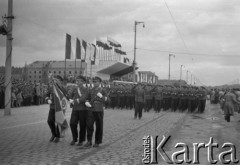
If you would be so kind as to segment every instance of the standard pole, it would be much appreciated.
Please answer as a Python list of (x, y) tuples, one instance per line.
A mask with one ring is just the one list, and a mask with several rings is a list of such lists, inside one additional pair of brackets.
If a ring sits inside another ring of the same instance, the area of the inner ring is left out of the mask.
[(191, 86), (192, 84), (192, 73), (191, 75)]
[(169, 74), (168, 78), (170, 81), (170, 60), (171, 54), (169, 54)]
[(74, 76), (76, 79), (76, 56), (75, 59), (75, 65)]
[(134, 25), (134, 54), (133, 67), (133, 83), (135, 83), (136, 82), (135, 77), (136, 67), (135, 69), (136, 65), (136, 24), (137, 24), (135, 20)]
[(12, 62), (12, 26), (12, 19), (14, 18), (12, 14), (13, 14), (13, 0), (8, 0), (8, 9), (7, 24), (8, 34), (7, 32), (6, 47), (6, 53), (5, 70), (5, 104), (4, 115), (7, 116), (11, 115), (11, 90), (12, 84), (11, 80)]

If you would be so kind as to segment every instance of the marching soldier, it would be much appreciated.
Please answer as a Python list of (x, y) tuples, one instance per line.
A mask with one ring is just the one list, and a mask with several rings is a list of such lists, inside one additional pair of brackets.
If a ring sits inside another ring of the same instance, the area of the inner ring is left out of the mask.
[[(48, 101), (46, 102), (50, 105), (49, 116), (48, 114), (48, 119), (47, 121), (51, 131), (52, 135), (51, 139), (50, 137), (50, 142), (53, 142), (58, 143), (60, 140), (60, 132), (58, 127), (55, 122), (55, 108), (53, 88), (53, 84), (51, 83), (50, 82), (49, 87), (46, 100)], [(56, 81), (58, 82), (55, 82), (61, 84), (63, 80), (61, 76), (55, 76)]]
[(97, 77), (96, 76), (93, 80), (94, 86), (90, 91), (90, 102), (87, 101), (85, 104), (87, 107), (92, 108), (87, 111), (87, 140), (88, 142), (83, 146), (87, 148), (88, 148), (92, 146), (92, 140), (94, 129), (94, 123), (96, 124), (95, 141), (95, 145), (94, 143), (93, 147), (99, 147), (99, 143), (100, 145), (102, 143), (103, 131), (103, 116), (104, 114), (103, 109), (106, 99), (106, 93), (100, 85), (101, 81), (102, 82), (101, 78)]
[[(72, 111), (70, 121), (70, 126), (72, 134), (73, 141), (69, 144), (72, 145), (74, 145), (78, 140), (78, 146), (82, 146), (82, 145), (86, 138), (86, 124), (87, 110), (85, 104), (86, 100), (88, 99), (89, 93), (88, 89), (83, 85), (86, 83), (86, 79), (82, 76), (78, 76), (76, 80), (77, 86), (73, 88), (70, 98), (70, 104), (72, 104)], [(78, 131), (78, 122), (79, 124), (79, 134)]]
[(154, 91), (155, 91), (155, 111), (159, 113), (160, 112), (162, 107), (163, 107), (163, 103), (162, 90), (163, 92), (162, 86), (157, 86), (159, 87), (156, 87)]
[(144, 101), (145, 105), (144, 103), (145, 107), (144, 110), (145, 108), (145, 112), (149, 112), (149, 111), (151, 107), (152, 96), (151, 93), (151, 89), (150, 85), (146, 85), (144, 89)]
[(112, 109), (116, 108), (117, 104), (117, 89), (116, 85), (112, 84), (111, 86), (111, 90), (109, 95), (110, 99), (111, 100), (110, 105)]
[(132, 90), (135, 96), (135, 110), (134, 119), (136, 119), (138, 117), (140, 120), (142, 117), (142, 112), (144, 105), (144, 92), (143, 85), (139, 84), (135, 85), (137, 86), (134, 86)]
[(206, 92), (203, 86), (199, 91), (198, 96), (199, 96), (198, 111), (199, 113), (203, 113), (205, 109), (206, 103)]
[(178, 107), (178, 90), (175, 86), (171, 91), (171, 109), (174, 113), (177, 109)]

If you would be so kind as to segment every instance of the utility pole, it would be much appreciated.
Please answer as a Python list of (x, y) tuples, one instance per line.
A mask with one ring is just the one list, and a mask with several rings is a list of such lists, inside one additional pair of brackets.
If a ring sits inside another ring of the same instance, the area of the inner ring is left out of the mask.
[(170, 81), (170, 62), (171, 56), (175, 57), (175, 55), (173, 54), (169, 54), (169, 74), (168, 78)]
[(182, 78), (182, 67), (184, 67), (184, 65), (181, 65), (180, 72), (180, 82)]
[(11, 115), (11, 90), (12, 84), (11, 80), (12, 68), (12, 39), (13, 41), (12, 34), (12, 19), (14, 19), (13, 12), (13, 0), (8, 0), (8, 14), (6, 18), (7, 18), (7, 27), (8, 33), (7, 31), (6, 48), (6, 53), (5, 70), (5, 106), (4, 115), (7, 116)]
[(137, 31), (137, 24), (143, 24), (143, 29), (145, 26), (144, 22), (139, 22), (135, 21), (134, 24), (134, 53), (133, 68), (133, 82), (135, 83), (136, 82), (135, 78), (136, 70), (136, 37), (137, 33), (136, 35)]

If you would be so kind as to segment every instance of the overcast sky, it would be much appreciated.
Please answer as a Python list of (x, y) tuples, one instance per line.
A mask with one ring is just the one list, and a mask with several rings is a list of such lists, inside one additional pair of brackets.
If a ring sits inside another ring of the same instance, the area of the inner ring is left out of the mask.
[[(17, 0), (13, 0), (13, 11), (16, 18), (13, 22), (13, 66), (22, 66), (26, 63), (30, 63), (36, 60), (64, 60), (65, 48), (65, 34), (68, 33), (74, 38), (83, 39), (89, 43), (93, 43), (97, 37), (106, 40), (108, 36), (122, 44), (122, 50), (126, 51), (129, 58), (133, 59), (134, 35), (134, 21), (141, 21), (145, 22), (145, 28), (140, 25), (137, 26), (137, 61), (140, 71), (151, 71), (156, 73), (160, 79), (168, 79), (169, 53), (175, 54), (175, 58), (171, 57), (171, 79), (180, 79), (180, 67), (184, 64), (182, 77), (186, 80), (186, 73), (188, 69), (198, 80), (206, 85), (219, 85), (229, 83), (239, 78), (240, 72), (240, 0), (129, 0)], [(5, 65), (6, 43), (5, 37), (0, 35), (0, 65)], [(0, 0), (0, 16), (3, 16), (7, 11), (7, 0)]]

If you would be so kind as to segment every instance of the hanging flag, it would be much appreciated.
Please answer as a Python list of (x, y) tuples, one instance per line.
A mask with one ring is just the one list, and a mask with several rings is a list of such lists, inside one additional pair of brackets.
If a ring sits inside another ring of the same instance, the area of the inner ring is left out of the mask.
[(93, 54), (91, 57), (91, 64), (94, 65), (95, 65), (96, 55), (96, 47), (93, 43), (92, 45), (94, 49)]
[(120, 44), (116, 41), (109, 37), (107, 37), (107, 41), (109, 42), (111, 46), (117, 47), (121, 47), (121, 44)]
[(112, 48), (108, 43), (104, 43), (104, 47), (102, 47), (106, 50), (111, 50)]
[(126, 55), (126, 52), (123, 51), (119, 49), (115, 48), (114, 50), (117, 54), (118, 53), (122, 55)]
[(66, 39), (65, 52), (65, 59), (71, 59), (71, 36), (70, 35), (66, 33)]
[(63, 133), (69, 126), (65, 117), (65, 112), (67, 108), (67, 100), (65, 96), (57, 84), (53, 81), (52, 80), (53, 84), (53, 88), (55, 108), (55, 122), (60, 126), (61, 132), (61, 136)]
[(81, 47), (79, 39), (77, 37), (76, 44), (76, 59), (81, 59)]
[(82, 40), (82, 45), (84, 49), (85, 52), (84, 59), (81, 61), (85, 62), (86, 58), (87, 45), (86, 41)]

